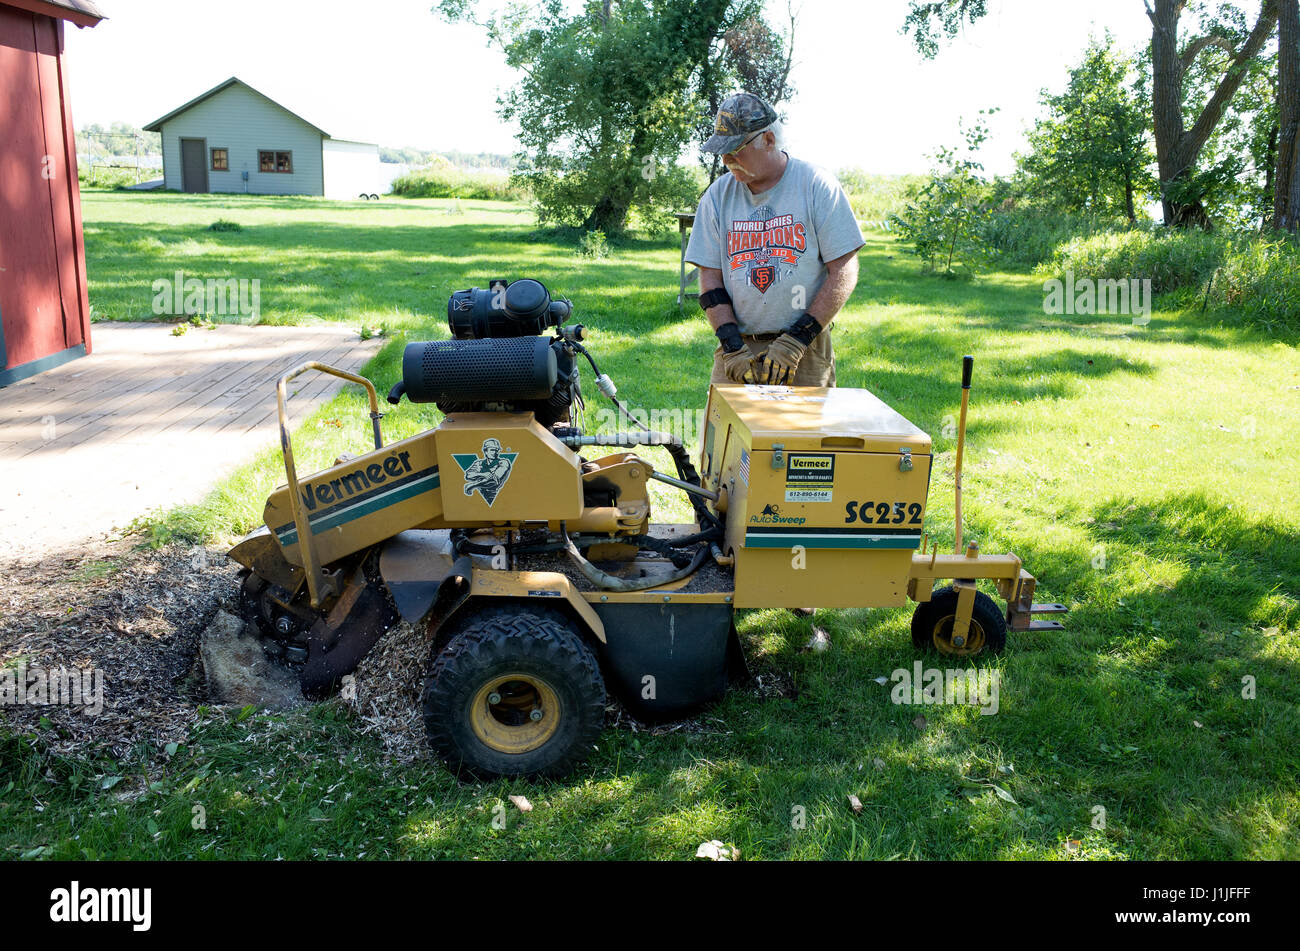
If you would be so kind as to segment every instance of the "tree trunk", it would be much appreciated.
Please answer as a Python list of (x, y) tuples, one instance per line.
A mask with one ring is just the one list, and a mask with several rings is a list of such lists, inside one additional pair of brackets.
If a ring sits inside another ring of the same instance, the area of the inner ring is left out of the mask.
[(1207, 45), (1220, 45), (1211, 38), (1203, 37), (1190, 43), (1181, 57), (1178, 50), (1178, 22), (1187, 0), (1156, 0), (1146, 8), (1152, 25), (1152, 77), (1153, 123), (1164, 214), (1166, 224), (1183, 226), (1209, 220), (1198, 196), (1173, 200), (1169, 192), (1194, 171), (1199, 154), (1246, 75), (1243, 66), (1259, 54), (1278, 20), (1277, 0), (1264, 0), (1259, 17), (1247, 40), (1235, 54), (1229, 67), (1190, 130), (1186, 128), (1182, 111), (1183, 76), (1196, 54)]
[[(1268, 205), (1273, 206), (1276, 200), (1275, 179), (1279, 156), (1278, 152), (1280, 131), (1278, 124), (1274, 123), (1270, 130), (1267, 149), (1268, 165), (1265, 171), (1264, 191)], [(1275, 89), (1273, 98), (1277, 99), (1277, 90)]]
[[(656, 67), (656, 73), (668, 77), (677, 69), (707, 60), (711, 46), (721, 33), (732, 0), (698, 0), (692, 3), (667, 5), (659, 19), (664, 25), (665, 35), (682, 37), (680, 43), (676, 44)], [(627, 155), (633, 156), (634, 165), (612, 172), (606, 188), (584, 221), (586, 230), (601, 230), (610, 236), (626, 230), (628, 213), (637, 194), (643, 160), (647, 154), (644, 137), (636, 131)], [(603, 29), (609, 29), (612, 12), (612, 0), (603, 0), (600, 15)], [(607, 156), (614, 152), (603, 120), (599, 155)], [(632, 112), (651, 107), (649, 102), (629, 103)], [(620, 64), (609, 63), (607, 69), (622, 69)]]
[(627, 217), (630, 206), (630, 199), (607, 191), (593, 208), (584, 222), (584, 229), (590, 231), (599, 230), (608, 235), (617, 235), (626, 230)]
[(1277, 90), (1278, 130), (1275, 171), (1273, 175), (1274, 227), (1295, 233), (1300, 222), (1300, 0), (1278, 0), (1279, 14), (1279, 73)]

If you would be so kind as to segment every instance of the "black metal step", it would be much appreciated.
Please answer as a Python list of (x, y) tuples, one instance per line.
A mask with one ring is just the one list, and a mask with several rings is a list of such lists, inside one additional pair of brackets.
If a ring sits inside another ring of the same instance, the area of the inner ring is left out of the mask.
[(1064, 625), (1058, 621), (1045, 621), (1033, 620), (1025, 630), (1033, 631), (1065, 630)]

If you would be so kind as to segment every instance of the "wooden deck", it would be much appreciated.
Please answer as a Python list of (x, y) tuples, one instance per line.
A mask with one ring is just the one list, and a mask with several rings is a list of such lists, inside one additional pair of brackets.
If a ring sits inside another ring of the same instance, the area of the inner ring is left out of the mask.
[[(182, 336), (171, 336), (171, 324), (99, 323), (92, 330), (93, 354), (0, 389), (0, 560), (38, 556), (105, 535), (152, 510), (200, 500), (216, 482), (263, 447), (278, 445), (274, 383), (281, 374), (306, 360), (316, 360), (355, 372), (381, 347), (382, 339), (360, 340), (355, 329), (338, 326), (296, 327), (222, 325), (213, 330), (191, 329)], [(324, 374), (307, 374), (294, 381), (290, 404), (293, 419), (302, 419), (314, 403), (335, 394), (343, 382)]]

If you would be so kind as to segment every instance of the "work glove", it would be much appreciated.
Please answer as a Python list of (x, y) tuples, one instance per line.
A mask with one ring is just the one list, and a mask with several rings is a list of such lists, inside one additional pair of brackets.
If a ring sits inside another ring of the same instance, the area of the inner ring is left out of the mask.
[(729, 352), (724, 351), (723, 359), (725, 372), (728, 379), (736, 383), (742, 383), (753, 382), (753, 376), (756, 365), (756, 361), (748, 347), (742, 346), (740, 350)]
[(786, 385), (793, 379), (799, 362), (807, 348), (806, 344), (796, 339), (788, 333), (784, 333), (773, 341), (755, 365), (751, 380), (746, 378), (746, 382), (771, 385)]
[(799, 363), (807, 347), (822, 329), (821, 322), (805, 311), (786, 331), (776, 338), (756, 363), (752, 379), (745, 381), (770, 385), (787, 385), (793, 380)]
[(747, 382), (745, 377), (751, 374), (754, 361), (751, 353), (744, 343), (737, 324), (733, 322), (728, 322), (714, 330), (722, 346), (725, 374), (730, 381), (737, 383)]

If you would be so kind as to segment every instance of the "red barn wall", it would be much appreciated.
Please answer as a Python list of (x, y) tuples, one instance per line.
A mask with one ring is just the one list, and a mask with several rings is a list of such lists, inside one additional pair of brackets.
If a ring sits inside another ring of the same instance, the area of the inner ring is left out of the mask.
[(62, 59), (63, 22), (0, 4), (0, 128), (4, 133), (0, 138), (0, 326), (3, 330), (3, 363), (0, 367), (0, 386), (89, 351), (89, 315), (73, 125)]

